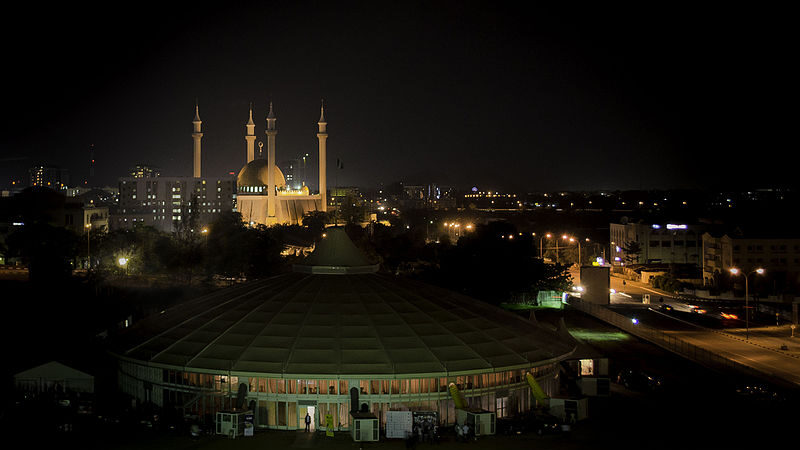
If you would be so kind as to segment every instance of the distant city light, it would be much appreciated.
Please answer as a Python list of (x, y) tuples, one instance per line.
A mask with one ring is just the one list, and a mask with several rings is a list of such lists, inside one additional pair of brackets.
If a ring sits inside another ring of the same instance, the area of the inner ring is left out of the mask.
[(671, 230), (672, 229), (686, 229), (688, 228), (686, 224), (667, 224), (666, 227)]
[(654, 229), (660, 229), (661, 227), (661, 226), (657, 224), (653, 224), (652, 227)]

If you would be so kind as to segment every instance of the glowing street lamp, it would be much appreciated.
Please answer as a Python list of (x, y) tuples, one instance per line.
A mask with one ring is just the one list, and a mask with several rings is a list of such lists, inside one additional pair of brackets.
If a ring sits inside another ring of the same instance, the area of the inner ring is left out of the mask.
[[(581, 252), (581, 240), (577, 238), (565, 235), (561, 238), (567, 240), (571, 243), (577, 243), (578, 249), (578, 263), (579, 267), (582, 263)], [(585, 242), (590, 242), (590, 238), (585, 238)]]
[(750, 339), (749, 338), (749, 307), (748, 303), (749, 299), (749, 287), (748, 280), (750, 275), (754, 273), (761, 275), (765, 274), (765, 269), (761, 268), (758, 268), (752, 271), (746, 273), (741, 270), (737, 268), (731, 268), (730, 271), (732, 275), (736, 276), (740, 274), (743, 274), (745, 278), (745, 310), (746, 332), (746, 340)]
[(86, 223), (85, 227), (87, 231), (87, 269), (88, 271), (91, 267), (90, 246), (90, 237), (91, 223)]
[(540, 259), (543, 259), (543, 247), (542, 242), (545, 237), (548, 239), (549, 239), (552, 237), (551, 233), (546, 233), (544, 236), (540, 237), (540, 247), (539, 245), (540, 253)]

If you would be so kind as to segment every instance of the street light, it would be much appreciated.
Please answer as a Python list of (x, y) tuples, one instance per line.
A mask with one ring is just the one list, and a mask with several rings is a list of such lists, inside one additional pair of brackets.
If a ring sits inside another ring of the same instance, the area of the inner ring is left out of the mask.
[(86, 223), (85, 227), (87, 231), (87, 269), (88, 271), (91, 267), (90, 248), (90, 237), (91, 223)]
[[(581, 240), (577, 238), (573, 237), (569, 237), (565, 235), (561, 237), (564, 239), (568, 239), (572, 244), (572, 242), (577, 243), (578, 249), (578, 265), (580, 266), (582, 262), (581, 253)], [(587, 242), (591, 241), (590, 240), (589, 238), (585, 238), (586, 243)]]
[(125, 270), (126, 278), (128, 273), (127, 265), (129, 261), (129, 259), (125, 257), (119, 257), (118, 262), (119, 265), (125, 269)]
[(748, 303), (749, 299), (749, 285), (748, 280), (750, 275), (754, 273), (762, 275), (766, 272), (763, 268), (759, 268), (752, 271), (746, 273), (741, 270), (737, 268), (731, 268), (730, 271), (734, 276), (739, 275), (740, 273), (744, 275), (745, 279), (745, 309), (746, 331), (746, 340), (749, 340), (749, 307)]
[(540, 253), (540, 259), (543, 259), (543, 247), (542, 242), (545, 237), (548, 239), (549, 239), (552, 237), (551, 233), (546, 233), (544, 236), (540, 237), (540, 247), (539, 245)]

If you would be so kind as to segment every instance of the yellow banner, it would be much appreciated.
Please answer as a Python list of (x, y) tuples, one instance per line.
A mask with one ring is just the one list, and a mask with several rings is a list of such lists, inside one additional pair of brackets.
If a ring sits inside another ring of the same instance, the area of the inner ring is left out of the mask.
[(528, 371), (526, 374), (526, 379), (532, 391), (534, 397), (541, 406), (546, 406), (546, 401), (548, 398), (538, 383), (532, 375)]
[(450, 383), (448, 387), (450, 393), (454, 401), (455, 408), (462, 409), (466, 408), (466, 402), (455, 384), (456, 383)]

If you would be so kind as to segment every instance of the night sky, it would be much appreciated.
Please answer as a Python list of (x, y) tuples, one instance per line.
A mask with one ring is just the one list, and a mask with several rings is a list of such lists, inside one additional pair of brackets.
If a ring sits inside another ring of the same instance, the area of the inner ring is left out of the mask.
[[(316, 126), (321, 98), (325, 99), (328, 124), (328, 184), (373, 186), (380, 182), (429, 183), (508, 191), (621, 189), (694, 187), (711, 189), (786, 186), (798, 163), (796, 137), (788, 132), (794, 104), (788, 96), (794, 58), (786, 10), (716, 8), (674, 3), (587, 6), (572, 2), (557, 8), (545, 3), (451, 2), (262, 2), (254, 4), (231, 2), (211, 8), (202, 3), (165, 7), (163, 3), (131, 3), (127, 12), (113, 3), (83, 8), (76, 3), (10, 9), (3, 19), (3, 128), (0, 137), (0, 187), (39, 162), (69, 168), (73, 185), (85, 178), (90, 143), (95, 145), (97, 185), (113, 185), (135, 163), (158, 165), (164, 175), (191, 175), (192, 123), (197, 98), (203, 123), (203, 172), (208, 177), (239, 170), (245, 161), (244, 124), (252, 101), (258, 139), (263, 140), (268, 101), (273, 100), (278, 121), (277, 158), (279, 162), (306, 152), (312, 155), (311, 166), (316, 168)], [(335, 170), (337, 157), (344, 162), (344, 170)], [(308, 172), (316, 188), (316, 170)]]

